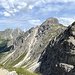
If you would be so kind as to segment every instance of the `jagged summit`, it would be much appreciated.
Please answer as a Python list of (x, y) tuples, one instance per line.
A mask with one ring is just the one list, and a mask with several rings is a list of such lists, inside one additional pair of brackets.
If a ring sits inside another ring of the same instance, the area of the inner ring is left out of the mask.
[(14, 29), (7, 28), (8, 29), (3, 30), (5, 31), (9, 31)]
[(1, 39), (13, 39), (14, 37), (14, 39), (18, 37), (22, 32), (23, 34), (23, 31), (19, 28), (13, 29), (15, 30), (8, 28), (3, 31), (0, 31), (0, 35)]
[(20, 32), (18, 31), (23, 31), (19, 28), (17, 28), (13, 30)]
[(58, 25), (59, 23), (57, 18), (50, 17), (52, 18), (48, 18), (42, 25)]
[(50, 17), (52, 18), (49, 18), (45, 21), (47, 21), (52, 24), (59, 24), (59, 23), (57, 18)]

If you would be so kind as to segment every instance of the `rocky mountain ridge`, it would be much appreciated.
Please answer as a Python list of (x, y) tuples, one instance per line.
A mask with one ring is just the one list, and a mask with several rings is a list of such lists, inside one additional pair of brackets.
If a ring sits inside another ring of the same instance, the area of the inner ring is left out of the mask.
[(3, 39), (13, 39), (14, 37), (14, 39), (18, 37), (22, 32), (23, 34), (23, 31), (21, 29), (17, 28), (13, 30), (14, 29), (7, 28), (6, 30), (2, 31), (0, 31), (0, 38)]
[[(20, 28), (13, 29), (15, 30), (11, 29), (7, 28), (9, 29), (3, 30), (5, 31), (0, 31), (0, 53), (3, 52), (10, 50), (10, 46), (12, 46), (13, 42), (14, 41), (15, 41), (18, 36), (23, 34), (24, 32), (19, 29)], [(9, 50), (8, 48), (9, 46)], [(11, 42), (10, 43), (10, 41), (11, 41)]]
[(70, 26), (62, 33), (57, 37), (54, 37), (50, 42), (44, 51), (46, 51), (42, 53), (40, 61), (41, 61), (40, 70), (40, 72), (44, 75), (75, 75), (75, 21), (74, 24), (73, 22), (71, 26)]
[[(66, 27), (59, 23), (57, 19), (55, 18), (50, 18), (48, 19), (39, 26), (35, 27), (34, 29), (34, 27), (24, 33), (22, 32), (20, 35), (19, 31), (15, 34), (13, 35), (17, 35), (17, 34), (19, 35), (15, 37), (17, 38), (13, 37), (16, 39), (12, 40), (13, 39), (9, 40), (4, 49), (8, 48), (6, 49), (9, 50), (9, 51), (1, 53), (0, 64), (2, 64), (6, 66), (19, 67), (25, 68), (26, 69), (30, 71), (34, 71), (37, 70), (38, 72), (39, 68), (40, 62), (38, 62), (41, 55), (49, 43), (49, 42), (53, 37), (58, 35), (66, 29)], [(10, 35), (10, 33), (8, 34), (9, 35)], [(11, 29), (10, 31), (12, 31)], [(10, 37), (12, 36), (10, 36), (8, 36)]]

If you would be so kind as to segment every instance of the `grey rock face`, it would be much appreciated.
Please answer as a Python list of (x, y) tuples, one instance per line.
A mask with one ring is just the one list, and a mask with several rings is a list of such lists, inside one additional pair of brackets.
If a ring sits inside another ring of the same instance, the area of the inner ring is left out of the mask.
[[(15, 42), (15, 48), (18, 49), (16, 48), (21, 49), (20, 54), (18, 52), (20, 51), (18, 51), (14, 54), (19, 55), (21, 55), (21, 50), (24, 54), (24, 52), (27, 52), (28, 55), (30, 49), (31, 49), (30, 54), (27, 56), (30, 57), (30, 61), (33, 61), (32, 63), (36, 62), (35, 61), (38, 62), (38, 60), (40, 56), (40, 55), (43, 51), (49, 42), (52, 37), (57, 35), (62, 32), (65, 28), (65, 27), (60, 25), (58, 22), (58, 20), (54, 18), (51, 18), (47, 20), (42, 24), (40, 24), (42, 25), (35, 28), (31, 28), (29, 31), (25, 32), (25, 33), (19, 40), (18, 37), (16, 41)], [(32, 40), (33, 40), (32, 44), (31, 42)], [(21, 65), (24, 64), (23, 62)], [(26, 61), (27, 60), (23, 61), (26, 62)], [(37, 32), (35, 31), (37, 30)], [(31, 43), (31, 45), (29, 44)], [(36, 35), (35, 33), (36, 32)]]
[(40, 59), (41, 63), (40, 68), (40, 72), (44, 75), (75, 75), (75, 22), (70, 26), (62, 33), (57, 37), (53, 38), (50, 42), (48, 46), (46, 48), (44, 54), (43, 52)]
[(23, 33), (23, 31), (22, 31), (18, 28), (13, 30), (8, 28), (9, 29), (3, 30), (5, 31), (0, 31), (0, 35), (1, 39), (5, 39), (5, 40), (9, 39), (9, 40), (17, 38), (21, 33)]
[[(1, 32), (0, 33), (0, 37), (3, 39), (10, 39), (11, 37), (12, 31), (14, 30), (10, 29), (6, 29), (5, 31)], [(8, 35), (8, 36), (7, 37), (7, 35)]]
[(13, 42), (14, 41), (15, 41), (18, 36), (24, 33), (22, 32), (24, 31), (22, 31), (18, 28), (14, 30), (10, 29), (7, 29), (3, 31), (0, 31), (0, 52), (4, 52), (8, 51), (12, 48)]

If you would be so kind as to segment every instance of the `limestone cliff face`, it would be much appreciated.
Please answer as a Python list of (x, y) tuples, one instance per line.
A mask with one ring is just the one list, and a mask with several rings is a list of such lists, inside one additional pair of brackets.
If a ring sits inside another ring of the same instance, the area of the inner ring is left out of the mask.
[[(52, 37), (59, 35), (61, 32), (65, 30), (65, 27), (63, 25), (59, 24), (58, 20), (55, 18), (50, 18), (48, 19), (43, 23), (41, 25), (34, 28), (34, 27), (29, 30), (23, 34), (19, 35), (13, 42), (12, 40), (8, 42), (7, 46), (12, 48), (11, 49), (8, 53), (7, 52), (5, 58), (4, 55), (1, 59), (1, 62), (0, 63), (1, 63), (7, 66), (9, 65), (10, 66), (18, 67), (22, 67), (27, 69), (31, 71), (34, 71), (38, 66), (39, 68), (40, 63), (38, 61), (40, 57), (41, 54), (46, 47), (49, 43), (49, 41), (50, 41)], [(13, 35), (14, 36), (16, 36), (15, 32)]]
[(42, 54), (40, 59), (41, 63), (40, 68), (40, 72), (44, 75), (75, 75), (75, 22), (70, 26), (63, 32), (57, 37), (53, 38), (48, 45)]

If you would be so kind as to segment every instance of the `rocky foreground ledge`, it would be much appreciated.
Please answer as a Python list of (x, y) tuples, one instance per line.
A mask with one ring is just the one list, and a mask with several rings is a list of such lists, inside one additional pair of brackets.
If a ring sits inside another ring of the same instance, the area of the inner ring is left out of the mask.
[(9, 72), (8, 70), (1, 68), (0, 69), (0, 75), (19, 75), (15, 72), (17, 71), (13, 71)]

